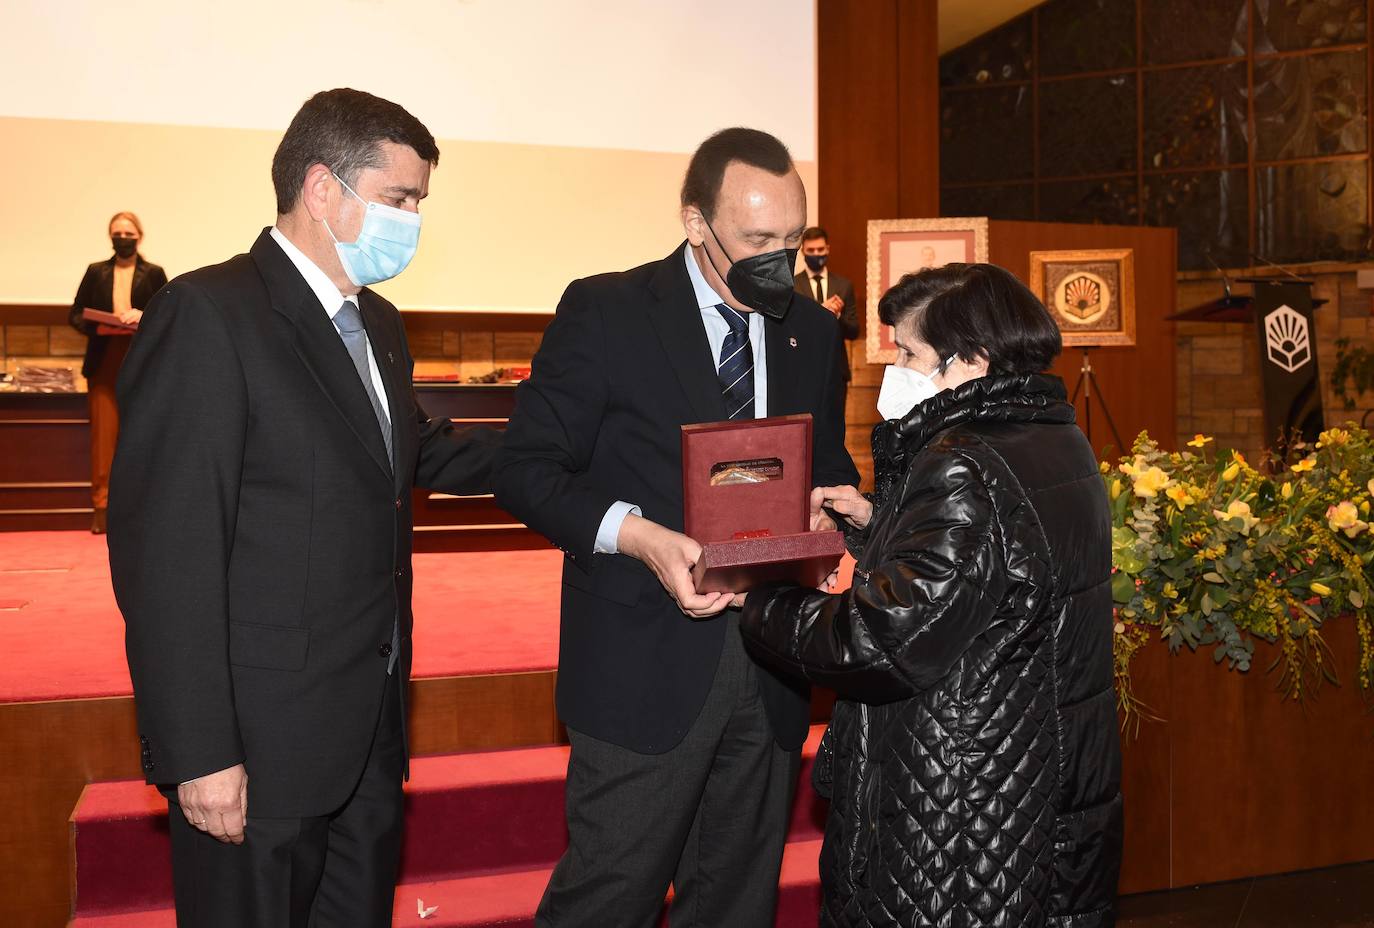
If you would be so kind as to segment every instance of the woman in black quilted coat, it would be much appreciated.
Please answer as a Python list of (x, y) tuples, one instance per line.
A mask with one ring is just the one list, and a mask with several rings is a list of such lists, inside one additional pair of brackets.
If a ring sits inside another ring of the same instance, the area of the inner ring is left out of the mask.
[(853, 587), (840, 595), (786, 586), (757, 587), (743, 600), (742, 632), (756, 659), (837, 691), (840, 696), (816, 766), (815, 785), (832, 799), (820, 865), (824, 896), (822, 926), (967, 926), (1089, 928), (1113, 925), (1122, 833), (1119, 748), (1112, 673), (1111, 549), (1108, 504), (1093, 452), (1075, 423), (1061, 380), (1043, 373), (1060, 351), (1060, 334), (1042, 304), (1006, 270), (976, 263), (928, 270), (905, 277), (882, 298), (880, 314), (896, 331), (900, 366), (930, 378), (904, 376), (885, 386), (880, 406), (919, 401), (903, 415), (877, 425), (873, 439), (877, 491), (869, 501), (852, 488), (818, 488), (812, 502), (842, 517), (858, 562)]

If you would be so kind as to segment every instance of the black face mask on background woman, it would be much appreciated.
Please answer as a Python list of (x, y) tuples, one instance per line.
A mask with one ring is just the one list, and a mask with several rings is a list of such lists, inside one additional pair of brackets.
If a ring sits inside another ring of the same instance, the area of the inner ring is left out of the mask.
[(736, 261), (731, 259), (709, 221), (705, 222), (731, 266), (724, 278), (728, 289), (740, 302), (754, 310), (776, 319), (782, 319), (789, 309), (793, 295), (793, 273), (798, 249), (779, 249)]
[(122, 259), (128, 259), (136, 254), (138, 246), (138, 242), (135, 238), (111, 236), (111, 243), (114, 251), (117, 256)]

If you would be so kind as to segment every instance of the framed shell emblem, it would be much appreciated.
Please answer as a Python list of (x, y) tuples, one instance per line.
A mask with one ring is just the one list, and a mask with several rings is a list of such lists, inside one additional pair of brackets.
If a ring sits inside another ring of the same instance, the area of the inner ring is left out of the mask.
[(1133, 252), (1128, 248), (1072, 251), (1035, 251), (1030, 253), (1030, 288), (1042, 300), (1059, 327), (1066, 347), (1130, 346), (1135, 344), (1135, 314)]

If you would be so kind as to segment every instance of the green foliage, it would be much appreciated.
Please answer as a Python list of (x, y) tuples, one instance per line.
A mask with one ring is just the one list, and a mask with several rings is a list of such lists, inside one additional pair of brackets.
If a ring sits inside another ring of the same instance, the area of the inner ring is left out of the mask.
[(1351, 346), (1350, 338), (1338, 338), (1335, 343), (1337, 351), (1335, 364), (1330, 375), (1330, 383), (1335, 397), (1343, 402), (1345, 409), (1353, 409), (1359, 396), (1374, 389), (1374, 352), (1364, 345)]
[(1101, 465), (1113, 516), (1113, 596), (1116, 607), (1115, 650), (1118, 699), (1125, 720), (1138, 720), (1143, 709), (1131, 690), (1130, 663), (1135, 653), (1152, 639), (1162, 639), (1172, 651), (1210, 647), (1214, 662), (1243, 673), (1252, 667), (1256, 638), (1278, 646), (1279, 687), (1286, 698), (1302, 699), (1326, 681), (1337, 683), (1321, 630), (1326, 619), (1349, 614), (1358, 625), (1361, 648), (1358, 675), (1362, 689), (1374, 687), (1374, 644), (1370, 644), (1374, 538), (1369, 522), (1374, 486), (1374, 437), (1353, 425), (1324, 432), (1315, 447), (1299, 448), (1302, 458), (1277, 477), (1256, 471), (1238, 452), (1207, 453), (1212, 439), (1199, 434), (1182, 453), (1164, 452), (1143, 432), (1135, 442), (1132, 456)]

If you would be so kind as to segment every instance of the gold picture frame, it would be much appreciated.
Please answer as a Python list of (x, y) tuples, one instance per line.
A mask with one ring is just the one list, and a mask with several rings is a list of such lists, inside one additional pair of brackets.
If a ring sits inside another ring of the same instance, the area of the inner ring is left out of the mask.
[(1064, 251), (1031, 251), (1030, 256), (1030, 289), (1042, 300), (1061, 331), (1064, 347), (1127, 347), (1136, 345), (1136, 317), (1133, 249), (1095, 249)]
[(867, 290), (865, 350), (867, 363), (893, 364), (896, 359), (896, 347), (893, 341), (891, 327), (883, 325), (879, 317), (878, 308), (882, 295), (907, 273), (956, 262), (979, 263), (988, 261), (988, 219), (984, 217), (869, 220), (867, 232)]

